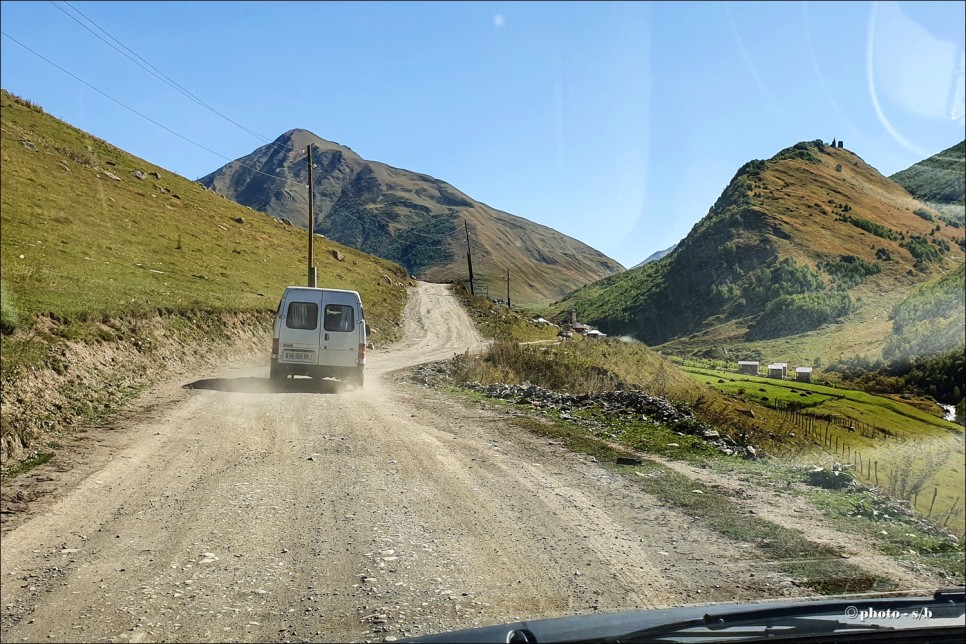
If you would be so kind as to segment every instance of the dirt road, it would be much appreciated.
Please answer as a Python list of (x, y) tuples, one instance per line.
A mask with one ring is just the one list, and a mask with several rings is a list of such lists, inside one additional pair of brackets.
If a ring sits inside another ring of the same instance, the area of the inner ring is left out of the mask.
[(460, 405), (417, 385), (398, 385), (384, 375), (396, 369), (483, 346), (471, 323), (443, 285), (420, 284), (407, 307), (405, 340), (390, 350), (370, 353), (365, 390), (323, 394), (295, 383), (283, 391), (270, 389), (267, 365), (186, 380), (152, 392), (138, 414), (84, 436), (88, 452), (67, 471), (39, 467), (26, 477), (55, 479), (60, 492), (46, 496), (4, 530), (2, 542), (2, 641), (377, 641), (527, 618), (745, 599), (804, 592), (754, 561), (746, 548), (731, 543), (579, 455), (512, 428), (496, 413)]

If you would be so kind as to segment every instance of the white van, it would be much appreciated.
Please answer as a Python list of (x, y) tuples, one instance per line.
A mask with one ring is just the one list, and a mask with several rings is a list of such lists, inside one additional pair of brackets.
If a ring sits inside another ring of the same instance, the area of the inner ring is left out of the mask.
[(358, 388), (363, 388), (366, 357), (367, 325), (365, 321), (361, 299), (358, 292), (335, 289), (289, 286), (285, 290), (279, 304), (274, 327), (270, 374), (272, 381), (295, 375), (306, 375), (316, 379), (335, 378), (348, 382)]

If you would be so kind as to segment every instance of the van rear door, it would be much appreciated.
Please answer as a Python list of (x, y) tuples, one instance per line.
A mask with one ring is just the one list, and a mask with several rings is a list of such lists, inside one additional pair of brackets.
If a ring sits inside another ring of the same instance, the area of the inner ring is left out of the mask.
[(304, 289), (291, 289), (284, 300), (285, 310), (280, 312), (284, 317), (283, 322), (284, 330), (281, 334), (281, 341), (279, 349), (279, 361), (285, 363), (306, 364), (313, 365), (318, 364), (321, 333), (320, 315), (323, 308), (322, 291)]
[(325, 292), (323, 299), (321, 349), (319, 357), (319, 364), (340, 367), (356, 367), (358, 359), (359, 334), (358, 325), (362, 323), (361, 308), (356, 296), (352, 293), (338, 292)]

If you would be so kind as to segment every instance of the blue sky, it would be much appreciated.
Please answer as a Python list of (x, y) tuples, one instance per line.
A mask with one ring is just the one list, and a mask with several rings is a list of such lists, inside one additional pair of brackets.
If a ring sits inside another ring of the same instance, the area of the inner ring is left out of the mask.
[[(838, 138), (886, 176), (964, 139), (964, 3), (766, 2), (651, 3), (507, 2), (408, 3), (270, 2), (5, 2), (0, 3), (2, 87), (126, 151), (194, 180), (291, 129), (300, 127), (352, 148), (364, 158), (435, 176), (485, 204), (551, 227), (591, 245), (628, 267), (682, 239), (714, 202), (740, 165), (753, 158), (766, 158), (799, 141)], [(110, 42), (104, 31), (239, 127), (177, 92), (97, 38), (81, 22)], [(181, 138), (124, 108), (29, 52), (12, 38), (121, 103), (177, 133)]]

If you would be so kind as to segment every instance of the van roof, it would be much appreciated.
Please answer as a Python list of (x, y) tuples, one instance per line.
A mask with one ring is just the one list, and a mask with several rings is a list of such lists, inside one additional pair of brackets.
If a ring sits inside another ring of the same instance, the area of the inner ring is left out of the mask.
[(315, 291), (339, 293), (343, 293), (356, 295), (358, 298), (359, 292), (352, 290), (338, 289), (319, 287), (295, 286), (289, 286), (284, 290), (289, 291), (297, 290), (300, 291)]

